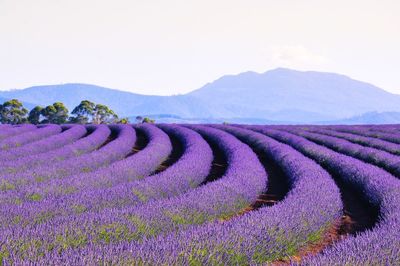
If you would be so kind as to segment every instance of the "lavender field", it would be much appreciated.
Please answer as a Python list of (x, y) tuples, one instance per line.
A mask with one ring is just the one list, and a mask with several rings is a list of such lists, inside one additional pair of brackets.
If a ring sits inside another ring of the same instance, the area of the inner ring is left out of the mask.
[(297, 265), (400, 265), (400, 125), (330, 126), (295, 126), (154, 124), (143, 123), (132, 125), (123, 124), (113, 125), (0, 125), (0, 265)]

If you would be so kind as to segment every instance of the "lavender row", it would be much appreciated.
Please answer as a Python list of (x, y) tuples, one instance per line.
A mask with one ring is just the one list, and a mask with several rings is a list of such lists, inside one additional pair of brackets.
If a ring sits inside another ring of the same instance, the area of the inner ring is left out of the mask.
[[(181, 139), (185, 148), (185, 153), (177, 162), (166, 170), (158, 174), (149, 177), (143, 180), (129, 181), (135, 177), (130, 175), (125, 182), (113, 187), (94, 188), (90, 186), (78, 192), (60, 197), (46, 195), (45, 199), (38, 202), (23, 204), (22, 209), (27, 210), (32, 210), (32, 212), (27, 211), (21, 212), (21, 208), (16, 209), (5, 206), (4, 217), (1, 224), (7, 224), (16, 217), (20, 217), (21, 223), (26, 225), (30, 221), (35, 221), (42, 212), (50, 213), (58, 219), (63, 216), (69, 215), (70, 220), (74, 216), (79, 216), (83, 212), (97, 212), (101, 210), (100, 208), (121, 208), (127, 206), (133, 206), (150, 200), (164, 197), (168, 197), (182, 193), (196, 187), (208, 174), (211, 165), (212, 157), (212, 152), (208, 145), (201, 136), (191, 130), (176, 126), (169, 126), (165, 125), (160, 127)], [(154, 141), (149, 142), (154, 148), (148, 147), (152, 154), (158, 154), (161, 141), (160, 137), (155, 136)], [(133, 168), (142, 166), (143, 161), (137, 160), (133, 160), (131, 167)], [(102, 171), (99, 175), (104, 176), (106, 172)], [(158, 147), (154, 147), (154, 143), (157, 143)], [(153, 127), (147, 127), (151, 129), (156, 129)], [(156, 162), (160, 163), (160, 158)], [(158, 165), (154, 163), (154, 168)]]
[[(20, 172), (40, 166), (53, 163), (59, 161), (65, 160), (71, 157), (77, 157), (88, 152), (90, 152), (96, 149), (105, 142), (111, 133), (110, 129), (105, 125), (100, 125), (96, 126), (86, 126), (86, 129), (89, 133), (89, 135), (72, 143), (51, 151), (44, 153), (27, 156), (8, 162), (9, 161), (1, 161), (1, 174)], [(75, 130), (70, 132), (68, 129), (68, 134), (74, 135)], [(80, 127), (78, 127), (76, 131), (80, 131)]]
[(47, 138), (27, 144), (19, 148), (9, 150), (0, 154), (8, 159), (8, 160), (2, 163), (0, 161), (0, 166), (3, 167), (7, 165), (13, 165), (13, 161), (17, 158), (19, 159), (26, 156), (32, 155), (36, 155), (40, 153), (48, 152), (54, 149), (61, 147), (70, 143), (84, 136), (87, 132), (84, 126), (79, 125), (71, 126), (66, 126), (61, 127), (65, 130), (62, 133), (53, 135)]
[(400, 240), (399, 236), (400, 228), (400, 181), (390, 174), (383, 170), (375, 166), (365, 163), (353, 158), (333, 151), (327, 148), (318, 145), (301, 137), (289, 133), (266, 128), (252, 127), (256, 130), (288, 144), (299, 150), (319, 163), (337, 174), (345, 183), (350, 185), (363, 192), (363, 194), (370, 203), (378, 208), (380, 212), (380, 219), (378, 223), (372, 230), (361, 233), (356, 236), (352, 236), (329, 247), (316, 257), (311, 257), (306, 260), (304, 264), (311, 265), (364, 265), (368, 264), (373, 265), (395, 265), (400, 259), (399, 245)]
[(62, 128), (61, 127), (57, 125), (50, 124), (39, 128), (36, 130), (30, 130), (21, 134), (6, 139), (0, 142), (1, 151), (0, 152), (0, 156), (3, 157), (7, 158), (6, 156), (8, 155), (6, 151), (13, 148), (17, 148), (27, 143), (42, 139), (61, 132)]
[(130, 153), (136, 140), (135, 130), (130, 125), (113, 125), (109, 127), (116, 132), (117, 137), (109, 143), (97, 150), (93, 152), (82, 155), (78, 157), (72, 157), (64, 161), (61, 160), (52, 164), (40, 165), (40, 166), (21, 173), (4, 175), (2, 179), (14, 186), (14, 190), (19, 189), (34, 183), (40, 183), (49, 182), (47, 180), (64, 178), (75, 173), (90, 172), (102, 166), (108, 165), (123, 158)]
[(327, 126), (325, 128), (341, 132), (351, 133), (363, 136), (376, 138), (399, 144), (400, 144), (400, 133), (392, 133), (374, 132), (369, 130), (368, 127), (359, 127), (339, 126)]
[[(41, 263), (47, 263), (51, 259), (53, 264), (72, 264), (76, 265), (84, 263), (92, 264), (99, 263), (121, 264), (168, 265), (236, 265), (261, 264), (285, 258), (303, 246), (316, 241), (326, 229), (331, 224), (340, 216), (342, 207), (338, 189), (327, 173), (322, 168), (293, 149), (261, 134), (231, 127), (223, 127), (223, 129), (240, 138), (245, 138), (247, 142), (261, 150), (282, 168), (289, 180), (291, 190), (283, 201), (271, 207), (267, 207), (224, 222), (213, 222), (200, 226), (193, 227), (174, 233), (146, 240), (142, 243), (132, 242), (126, 242), (116, 245), (91, 246), (84, 249), (75, 250), (71, 249), (61, 255), (55, 256), (51, 253), (41, 259)], [(309, 204), (304, 207), (304, 201)]]
[[(142, 176), (149, 173), (164, 159), (161, 157), (154, 157), (150, 160), (146, 159), (148, 165), (151, 160), (153, 165), (146, 174), (142, 172), (139, 176), (131, 175), (124, 178), (117, 178), (121, 181), (117, 184), (114, 172), (106, 173), (102, 171), (94, 178), (90, 177), (84, 178), (86, 184), (75, 190), (72, 194), (66, 195), (53, 194), (52, 196), (47, 194), (45, 198), (46, 202), (41, 201), (39, 205), (46, 206), (44, 210), (57, 212), (58, 217), (65, 215), (80, 215), (76, 211), (76, 206), (80, 206), (85, 212), (94, 211), (96, 212), (106, 208), (120, 208), (142, 204), (151, 200), (176, 196), (196, 187), (206, 178), (210, 170), (213, 157), (212, 152), (206, 141), (197, 133), (191, 130), (179, 126), (159, 125), (162, 129), (180, 140), (184, 148), (184, 153), (177, 162), (160, 173), (142, 179)], [(165, 153), (160, 148), (160, 144), (163, 140), (158, 136), (154, 136), (150, 142), (150, 146), (144, 151), (132, 156), (132, 161), (129, 167), (132, 169), (138, 169), (143, 166), (144, 161), (139, 157), (145, 158), (142, 155), (146, 153), (157, 155)], [(105, 176), (109, 176), (110, 181), (107, 186), (100, 186), (96, 182), (100, 179), (104, 179)], [(40, 209), (40, 206), (29, 206), (28, 209)], [(96, 181), (89, 184), (86, 180), (93, 180)], [(153, 145), (157, 142), (157, 148)], [(71, 182), (68, 182), (68, 186), (71, 186)]]
[[(136, 127), (142, 131), (150, 141), (143, 150), (123, 160), (115, 162), (107, 167), (103, 167), (94, 172), (82, 173), (61, 179), (53, 179), (45, 183), (36, 183), (1, 195), (0, 206), (2, 207), (0, 211), (4, 216), (0, 218), (0, 224), (7, 224), (16, 217), (24, 223), (34, 222), (36, 217), (41, 215), (42, 212), (50, 212), (59, 216), (73, 214), (77, 214), (77, 208), (86, 211), (114, 206), (122, 205), (138, 201), (138, 197), (134, 196), (127, 183), (142, 179), (153, 172), (157, 167), (161, 163), (166, 159), (172, 148), (168, 136), (159, 129), (152, 125), (147, 124)], [(113, 186), (121, 184), (114, 189)], [(158, 176), (156, 176), (152, 180), (156, 180)], [(18, 208), (14, 205), (18, 203)]]
[(307, 130), (312, 132), (330, 136), (335, 137), (341, 138), (364, 146), (371, 147), (389, 152), (393, 154), (400, 155), (400, 145), (392, 142), (386, 141), (376, 138), (370, 137), (366, 137), (358, 135), (351, 133), (347, 133), (330, 130), (322, 129), (317, 127), (307, 128)]
[(210, 171), (213, 158), (213, 154), (211, 149), (207, 142), (197, 133), (194, 131), (183, 127), (174, 125), (158, 125), (161, 129), (169, 134), (173, 135), (181, 141), (184, 148), (184, 152), (181, 158), (174, 164), (161, 173), (151, 176), (140, 182), (136, 182), (130, 186), (135, 195), (143, 202), (162, 197), (170, 197), (178, 195), (200, 185), (208, 175)]
[(29, 124), (26, 124), (22, 125), (14, 126), (6, 125), (8, 126), (4, 125), (3, 124), (0, 133), (0, 143), (5, 139), (8, 137), (17, 136), (15, 135), (21, 134), (25, 132), (32, 131), (36, 130), (37, 128), (36, 126)]
[(125, 158), (100, 168), (95, 171), (86, 173), (78, 173), (60, 180), (52, 180), (43, 186), (33, 186), (27, 189), (41, 191), (46, 187), (46, 196), (62, 196), (66, 194), (58, 189), (60, 187), (73, 187), (74, 193), (84, 190), (92, 190), (98, 188), (109, 188), (122, 182), (128, 182), (136, 180), (141, 180), (155, 172), (158, 166), (167, 159), (172, 150), (172, 145), (168, 135), (154, 125), (148, 124), (134, 126), (136, 130), (141, 131), (147, 140), (147, 145), (141, 150), (136, 153), (132, 154)]
[(323, 135), (315, 133), (307, 132), (301, 130), (291, 129), (285, 129), (297, 135), (300, 135), (318, 144), (325, 146), (334, 150), (341, 153), (345, 154), (369, 163), (374, 164), (386, 170), (396, 176), (400, 178), (400, 157), (384, 151), (362, 146), (357, 144), (352, 143), (346, 140), (330, 136)]
[(369, 128), (367, 129), (371, 131), (376, 131), (386, 133), (399, 133), (399, 129), (400, 129), (399, 125), (395, 124), (391, 124), (379, 125), (371, 124), (373, 125), (360, 125), (359, 127)]
[[(266, 183), (265, 171), (255, 155), (250, 148), (230, 135), (220, 130), (196, 126), (196, 130), (212, 139), (226, 152), (229, 165), (225, 175), (215, 182), (208, 183), (180, 196), (159, 200), (151, 201), (142, 206), (119, 209), (111, 208), (107, 212), (95, 213), (84, 213), (75, 219), (64, 217), (50, 221), (43, 226), (30, 227), (4, 228), (0, 242), (4, 242), (7, 249), (11, 250), (10, 260), (16, 260), (22, 256), (20, 247), (14, 244), (35, 239), (41, 242), (40, 247), (32, 245), (24, 254), (29, 255), (31, 260), (36, 260), (41, 252), (50, 253), (57, 249), (56, 253), (71, 248), (84, 247), (88, 245), (99, 245), (127, 240), (131, 241), (179, 230), (220, 218), (232, 215), (251, 203), (264, 188)], [(73, 245), (68, 239), (78, 240), (85, 239), (77, 246)], [(66, 241), (69, 243), (68, 248), (60, 245)]]

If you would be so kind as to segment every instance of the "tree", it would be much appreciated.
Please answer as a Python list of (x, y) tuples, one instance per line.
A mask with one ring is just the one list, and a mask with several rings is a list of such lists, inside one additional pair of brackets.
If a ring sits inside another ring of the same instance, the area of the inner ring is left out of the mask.
[(57, 102), (52, 105), (50, 105), (43, 109), (41, 113), (45, 118), (46, 119), (41, 122), (45, 123), (48, 123), (61, 124), (66, 122), (68, 117), (68, 110), (63, 103), (59, 102)]
[(12, 100), (7, 101), (0, 105), (0, 122), (4, 124), (17, 124), (26, 123), (27, 121), (27, 117), (28, 109), (24, 108), (22, 103), (16, 99), (12, 99)]
[(109, 123), (129, 123), (129, 119), (125, 118), (118, 120), (118, 117), (115, 112), (105, 105), (101, 104), (96, 104), (92, 102), (87, 100), (83, 100), (79, 105), (74, 108), (72, 112), (73, 116), (69, 118), (69, 121), (73, 123), (92, 123), (96, 124)]
[(96, 104), (96, 105), (93, 111), (93, 118), (92, 122), (95, 124), (108, 123), (114, 123), (118, 120), (118, 116), (114, 113), (114, 111), (110, 109), (106, 106), (101, 104)]
[(129, 124), (130, 123), (129, 118), (122, 118), (118, 120), (117, 123), (120, 124)]
[(142, 122), (143, 123), (155, 123), (155, 120), (153, 119), (151, 119), (147, 117), (145, 117)]
[(29, 113), (28, 120), (31, 124), (37, 124), (41, 123), (41, 119), (43, 107), (39, 106), (35, 106)]
[(70, 121), (74, 123), (76, 123), (85, 124), (89, 122), (90, 118), (92, 118), (94, 114), (95, 105), (94, 103), (87, 100), (83, 100), (79, 105), (74, 108), (71, 114), (75, 115), (75, 117), (70, 117)]

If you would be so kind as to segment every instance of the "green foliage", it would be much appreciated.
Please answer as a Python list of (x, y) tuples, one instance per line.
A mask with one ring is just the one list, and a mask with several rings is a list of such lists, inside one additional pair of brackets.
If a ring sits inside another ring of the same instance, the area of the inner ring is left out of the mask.
[(307, 238), (307, 242), (312, 244), (315, 243), (316, 243), (322, 239), (324, 231), (324, 228), (321, 228), (320, 230), (310, 233)]
[(155, 120), (148, 117), (136, 116), (135, 121), (136, 119), (136, 123), (155, 123)]
[(114, 113), (115, 112), (106, 106), (101, 104), (96, 104), (96, 105), (93, 112), (93, 121), (91, 121), (95, 124), (110, 123), (114, 123), (118, 120), (118, 116)]
[(10, 252), (8, 250), (5, 246), (2, 246), (0, 250), (0, 266), (4, 265), (4, 260), (10, 256)]
[(130, 230), (126, 225), (122, 224), (115, 223), (111, 223), (109, 224), (101, 225), (98, 232), (96, 237), (96, 241), (106, 243), (106, 244), (118, 242), (124, 240), (129, 240), (127, 241), (134, 239), (136, 235), (135, 233), (130, 231)]
[(141, 202), (145, 202), (149, 199), (148, 198), (145, 194), (138, 190), (134, 188), (132, 190), (134, 195), (138, 197)]
[(122, 118), (118, 120), (117, 123), (120, 124), (129, 124), (130, 123), (129, 118)]
[(155, 225), (153, 225), (153, 226), (146, 222), (136, 215), (130, 215), (126, 218), (135, 226), (135, 232), (131, 235), (131, 239), (135, 240), (139, 240), (140, 239), (144, 236), (152, 237), (158, 235), (161, 230), (161, 228), (159, 228)]
[(155, 120), (153, 119), (151, 119), (147, 117), (145, 117), (142, 121), (142, 123), (155, 123)]
[(74, 193), (77, 189), (76, 187), (70, 185), (65, 187), (60, 187), (59, 190), (60, 193), (66, 195)]
[(23, 107), (22, 103), (16, 99), (12, 99), (12, 100), (7, 101), (0, 105), (0, 122), (3, 124), (20, 124), (25, 123), (29, 120), (27, 120), (27, 115), (28, 111), (27, 109)]
[(59, 102), (57, 102), (52, 105), (47, 106), (41, 111), (41, 115), (45, 118), (42, 122), (43, 123), (64, 124), (67, 120), (68, 116), (68, 110), (63, 103)]
[(46, 177), (44, 176), (35, 175), (34, 180), (36, 181), (34, 182), (40, 183), (44, 182), (46, 179)]
[(38, 213), (34, 219), (34, 221), (36, 224), (40, 224), (51, 219), (55, 216), (55, 213), (54, 213), (50, 211), (41, 211), (43, 212)]
[(62, 234), (57, 235), (55, 240), (55, 244), (58, 248), (58, 252), (62, 252), (64, 250), (71, 248), (77, 248), (85, 246), (87, 244), (88, 240), (87, 236), (80, 230), (75, 231), (67, 230)]
[(32, 124), (39, 124), (41, 122), (42, 118), (41, 116), (42, 116), (43, 107), (39, 106), (36, 106), (30, 111), (28, 117), (28, 121)]
[(12, 222), (13, 224), (17, 224), (16, 225), (21, 223), (23, 219), (21, 215), (17, 215), (13, 217)]
[(14, 184), (11, 183), (5, 179), (4, 179), (0, 181), (0, 191), (7, 191), (14, 190), (16, 188)]
[(83, 100), (79, 105), (74, 108), (71, 114), (75, 115), (75, 117), (70, 117), (70, 122), (75, 123), (84, 124), (89, 123), (90, 120), (94, 113), (95, 105), (93, 102), (87, 100)]
[(92, 169), (89, 167), (83, 167), (81, 170), (81, 172), (86, 173), (90, 172)]
[(28, 201), (29, 200), (34, 201), (39, 201), (43, 198), (42, 197), (39, 193), (33, 193), (27, 196)]
[(78, 123), (82, 124), (91, 123), (97, 124), (116, 123), (129, 123), (129, 119), (125, 118), (118, 120), (118, 117), (115, 112), (105, 105), (101, 104), (96, 104), (88, 100), (84, 100), (77, 106), (73, 110), (71, 114), (75, 116), (70, 117), (69, 120), (72, 123)]
[(72, 208), (76, 214), (80, 214), (85, 212), (87, 209), (87, 207), (81, 204), (76, 204), (78, 205), (73, 205)]
[[(56, 102), (43, 108), (40, 106), (36, 106), (28, 113), (27, 109), (23, 107), (22, 103), (16, 99), (13, 99), (0, 104), (0, 122), (3, 124), (20, 124), (28, 122), (32, 124), (44, 124), (46, 123), (61, 124), (68, 122), (82, 124), (92, 123), (97, 124), (104, 124), (113, 123), (126, 124), (130, 123), (127, 117), (119, 119), (115, 112), (105, 105), (101, 104), (96, 104), (90, 101), (86, 100), (81, 101), (81, 103), (73, 109), (71, 118), (69, 116), (69, 112), (65, 105), (60, 102)], [(145, 122), (154, 123), (154, 120), (149, 119)]]
[(165, 211), (165, 215), (171, 219), (174, 224), (181, 225), (189, 225), (202, 224), (207, 221), (209, 217), (207, 217), (205, 213), (193, 211), (191, 210), (185, 210), (181, 213), (174, 213), (171, 211)]

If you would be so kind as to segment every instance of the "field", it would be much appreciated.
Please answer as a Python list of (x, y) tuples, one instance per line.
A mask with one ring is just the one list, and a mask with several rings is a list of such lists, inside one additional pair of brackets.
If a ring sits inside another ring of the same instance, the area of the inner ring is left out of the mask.
[(290, 264), (317, 265), (400, 265), (400, 125), (336, 126), (185, 125), (144, 123), (135, 125), (0, 125), (0, 227), (0, 265), (239, 265)]

